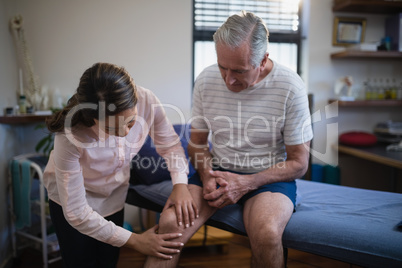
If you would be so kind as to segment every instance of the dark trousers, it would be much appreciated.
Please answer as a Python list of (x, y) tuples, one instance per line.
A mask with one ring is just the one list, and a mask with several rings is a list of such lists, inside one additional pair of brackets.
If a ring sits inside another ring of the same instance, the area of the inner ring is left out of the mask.
[[(61, 206), (54, 202), (49, 200), (50, 215), (59, 243), (64, 267), (73, 268), (87, 267), (106, 268), (116, 267), (119, 256), (120, 248), (104, 243), (81, 233), (74, 228), (65, 220)], [(114, 214), (105, 218), (105, 219), (113, 222), (119, 226), (123, 226), (124, 218), (124, 209)]]

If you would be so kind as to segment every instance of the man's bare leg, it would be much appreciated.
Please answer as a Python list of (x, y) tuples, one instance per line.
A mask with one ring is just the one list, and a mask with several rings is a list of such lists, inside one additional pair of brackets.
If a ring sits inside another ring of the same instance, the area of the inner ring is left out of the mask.
[(243, 212), (244, 223), (250, 241), (252, 254), (251, 263), (251, 267), (284, 267), (284, 260), (282, 240), (282, 236), (285, 228), (293, 212), (294, 206), (290, 199), (281, 193), (263, 192), (253, 197), (246, 201)]
[[(172, 232), (174, 233), (179, 232), (183, 234), (183, 236), (179, 238), (171, 241), (179, 241), (185, 244), (202, 225), (212, 216), (216, 209), (209, 206), (207, 202), (203, 198), (202, 191), (202, 187), (195, 185), (190, 184), (188, 186), (191, 194), (196, 204), (199, 209), (199, 218), (195, 219), (194, 224), (195, 225), (185, 228), (185, 226), (179, 226), (177, 220), (175, 211), (173, 207), (166, 210), (161, 214), (159, 221), (159, 228), (158, 233), (168, 233)], [(144, 267), (154, 268), (155, 267), (161, 268), (170, 267), (176, 267), (179, 260), (180, 254), (175, 254), (171, 260), (165, 260), (158, 258), (150, 256), (147, 257)]]

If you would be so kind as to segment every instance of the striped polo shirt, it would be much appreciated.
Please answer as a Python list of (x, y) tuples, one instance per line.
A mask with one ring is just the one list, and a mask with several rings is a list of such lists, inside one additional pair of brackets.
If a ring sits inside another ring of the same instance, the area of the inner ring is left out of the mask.
[(194, 86), (192, 116), (191, 126), (199, 130), (209, 130), (214, 164), (226, 169), (238, 172), (251, 173), (259, 172), (286, 160), (285, 145), (298, 145), (311, 140), (313, 136), (306, 88), (301, 78), (293, 71), (273, 61), (273, 67), (271, 71), (263, 80), (251, 87), (236, 93), (229, 90), (222, 78), (217, 64), (207, 67), (197, 78)]

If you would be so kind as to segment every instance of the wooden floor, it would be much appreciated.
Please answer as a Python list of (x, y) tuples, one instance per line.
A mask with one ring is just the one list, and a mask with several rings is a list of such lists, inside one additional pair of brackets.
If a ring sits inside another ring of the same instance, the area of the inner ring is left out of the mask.
[[(228, 240), (227, 248), (223, 254), (220, 247), (216, 246), (194, 247), (185, 247), (182, 251), (182, 253), (178, 267), (185, 268), (189, 267), (194, 268), (208, 268), (221, 267), (244, 268), (249, 267), (251, 253), (249, 247), (248, 239), (242, 236), (234, 235)], [(327, 268), (355, 268), (360, 266), (352, 265), (345, 263), (295, 250), (289, 249), (287, 263), (287, 268), (316, 268), (320, 267)], [(122, 247), (117, 268), (134, 268), (141, 267), (145, 259), (145, 255)], [(12, 266), (15, 268), (42, 268), (41, 256), (39, 252), (31, 250), (26, 250), (20, 254), (18, 265)], [(61, 261), (49, 265), (49, 268), (62, 268)]]

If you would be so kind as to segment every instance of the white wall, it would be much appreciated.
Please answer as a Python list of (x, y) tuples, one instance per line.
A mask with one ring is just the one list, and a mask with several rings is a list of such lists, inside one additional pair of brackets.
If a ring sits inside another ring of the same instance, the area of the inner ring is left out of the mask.
[(51, 89), (59, 88), (65, 98), (72, 95), (78, 84), (78, 80), (84, 70), (96, 62), (103, 61), (125, 66), (132, 76), (137, 84), (144, 86), (155, 92), (162, 102), (177, 106), (186, 113), (190, 111), (191, 101), (191, 76), (192, 48), (191, 39), (192, 26), (191, 1), (183, 0), (171, 0), (167, 1), (159, 0), (120, 0), (116, 1), (104, 0), (64, 1), (38, 0), (34, 1), (24, 0), (8, 0), (14, 8), (14, 14), (22, 14), (27, 38), (33, 59), (35, 71), (39, 77), (42, 85), (46, 85)]

